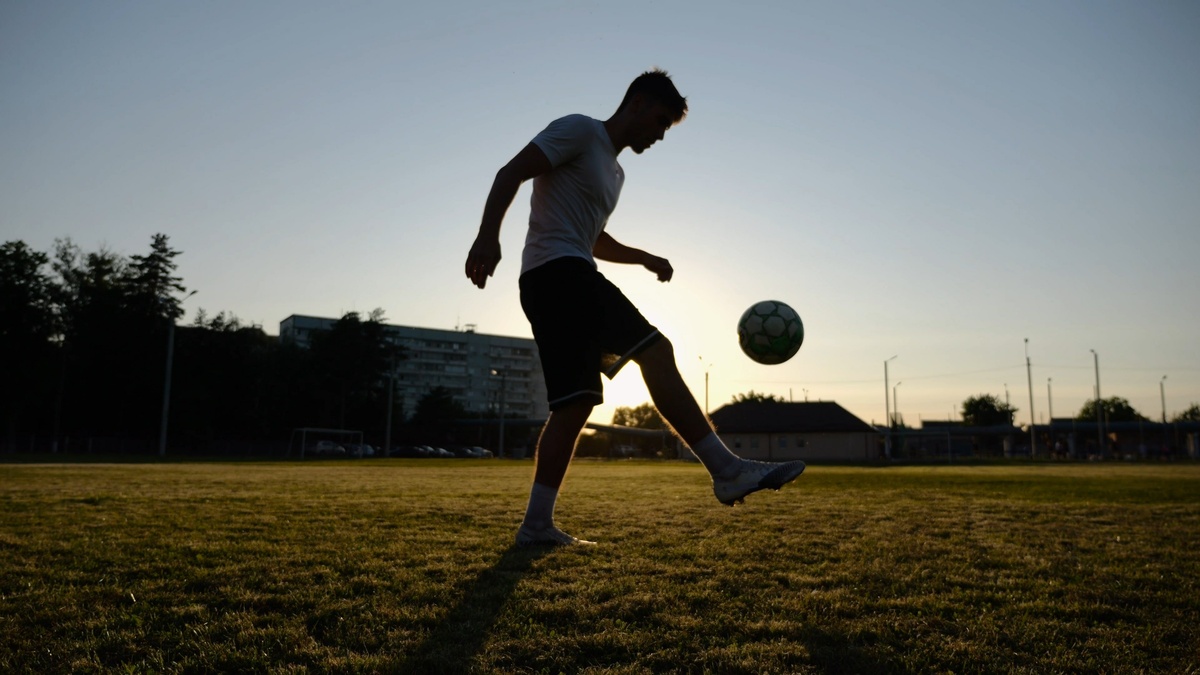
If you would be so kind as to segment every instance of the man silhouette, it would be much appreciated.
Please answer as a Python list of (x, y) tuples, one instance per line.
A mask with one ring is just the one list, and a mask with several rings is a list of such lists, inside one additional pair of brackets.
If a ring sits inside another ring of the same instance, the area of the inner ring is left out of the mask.
[(776, 464), (740, 459), (725, 446), (679, 375), (671, 343), (641, 315), (631, 302), (597, 270), (595, 260), (642, 266), (667, 283), (674, 273), (668, 260), (618, 242), (604, 230), (624, 183), (624, 172), (616, 158), (627, 147), (640, 154), (664, 137), (666, 132), (686, 116), (687, 104), (666, 72), (655, 68), (634, 79), (614, 115), (603, 121), (575, 114), (553, 121), (498, 172), (487, 198), (479, 231), (466, 260), (465, 274), (482, 290), (501, 259), (499, 232), (505, 214), (523, 181), (534, 179), (529, 226), (521, 261), (520, 294), (522, 307), (531, 325), (543, 367), (551, 412), (537, 444), (535, 476), (525, 517), (516, 537), (518, 545), (554, 545), (593, 544), (559, 531), (553, 520), (554, 505), (579, 435), (595, 405), (603, 403), (601, 372), (611, 379), (629, 360), (638, 364), (655, 407), (709, 471), (717, 500), (731, 506), (753, 492), (768, 488), (777, 490), (803, 473), (805, 465), (799, 461)]

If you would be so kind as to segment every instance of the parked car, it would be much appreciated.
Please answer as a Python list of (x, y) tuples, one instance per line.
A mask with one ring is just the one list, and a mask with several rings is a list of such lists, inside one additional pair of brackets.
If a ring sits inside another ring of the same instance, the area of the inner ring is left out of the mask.
[(320, 457), (344, 457), (347, 453), (346, 448), (336, 442), (325, 440), (317, 442), (309, 451), (313, 456)]
[(631, 445), (625, 444), (619, 444), (611, 447), (610, 454), (611, 457), (620, 458), (630, 458), (635, 457), (639, 454), (637, 448)]
[(375, 450), (370, 444), (344, 444), (346, 454), (354, 458), (370, 457), (375, 455)]
[(419, 446), (409, 445), (396, 446), (388, 453), (388, 457), (415, 458), (425, 457), (425, 452)]

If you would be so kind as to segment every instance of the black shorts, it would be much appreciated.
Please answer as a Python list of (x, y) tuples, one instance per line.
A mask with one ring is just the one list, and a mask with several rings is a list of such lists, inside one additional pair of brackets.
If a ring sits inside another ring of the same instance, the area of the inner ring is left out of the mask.
[(663, 337), (621, 292), (586, 260), (576, 257), (566, 257), (553, 260), (522, 274), (519, 281), (521, 305), (530, 323), (538, 348), (547, 388), (550, 411), (581, 401), (597, 405), (603, 402), (601, 372), (611, 379), (624, 364)]

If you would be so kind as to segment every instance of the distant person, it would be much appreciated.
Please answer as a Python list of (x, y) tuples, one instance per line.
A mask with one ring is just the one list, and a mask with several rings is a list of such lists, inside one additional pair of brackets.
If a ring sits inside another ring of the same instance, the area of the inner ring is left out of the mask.
[(534, 179), (528, 230), (521, 261), (520, 298), (540, 352), (551, 412), (537, 445), (535, 475), (525, 516), (515, 539), (519, 545), (593, 544), (561, 532), (552, 520), (556, 499), (580, 433), (595, 406), (603, 402), (601, 372), (611, 379), (629, 360), (638, 364), (654, 405), (711, 474), (715, 496), (722, 504), (733, 505), (749, 494), (765, 488), (778, 489), (799, 476), (806, 466), (800, 461), (775, 464), (740, 459), (725, 446), (687, 388), (677, 368), (671, 344), (596, 267), (596, 260), (643, 266), (664, 283), (672, 278), (673, 268), (668, 260), (620, 243), (604, 230), (624, 183), (624, 172), (616, 157), (627, 147), (640, 155), (686, 116), (687, 104), (665, 71), (654, 69), (634, 79), (614, 115), (603, 121), (582, 115), (569, 115), (553, 121), (498, 172), (486, 201), (479, 231), (465, 263), (465, 275), (482, 290), (501, 259), (499, 234), (503, 218), (523, 181)]

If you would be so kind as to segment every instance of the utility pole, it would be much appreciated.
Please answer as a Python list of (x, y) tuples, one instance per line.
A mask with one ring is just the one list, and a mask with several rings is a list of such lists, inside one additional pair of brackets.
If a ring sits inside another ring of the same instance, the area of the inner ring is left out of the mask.
[[(175, 316), (168, 316), (168, 330), (163, 399), (160, 425), (159, 456), (165, 458), (168, 432), (170, 393), (171, 392), (174, 346)], [(180, 304), (198, 292), (194, 290), (181, 300)]]
[(887, 427), (887, 431), (885, 435), (885, 455), (890, 461), (891, 457), (891, 440), (892, 421), (890, 395), (888, 377), (888, 363), (899, 356), (894, 354), (894, 356), (884, 360), (885, 386), (885, 411)]
[(1030, 456), (1032, 460), (1036, 455), (1036, 439), (1035, 426), (1034, 403), (1031, 372), (1031, 363), (1028, 351), (1028, 338), (1024, 338), (1027, 372), (1028, 388), (1029, 392), (1030, 408), (1029, 412), (1030, 416)]
[(1160, 381), (1160, 394), (1162, 406), (1162, 423), (1165, 424), (1167, 423), (1165, 408), (1165, 380), (1168, 378), (1165, 374)]
[(396, 364), (395, 346), (391, 339), (391, 335), (387, 338), (389, 357), (388, 388), (386, 420), (384, 446), (380, 454), (384, 457), (388, 457), (391, 450), (392, 424), (393, 419), (394, 399), (394, 380)]
[(1095, 406), (1097, 430), (1097, 437), (1099, 445), (1097, 449), (1102, 459), (1106, 457), (1106, 453), (1104, 440), (1100, 380), (1098, 361), (1098, 353), (1093, 349), (1090, 350), (1094, 357), (1095, 381)]
[(1053, 417), (1052, 394), (1052, 378), (1047, 378), (1047, 383), (1048, 403), (1049, 411), (1048, 413), (1051, 424), (1053, 423)]
[(498, 447), (496, 457), (504, 457), (505, 410), (506, 396), (506, 383), (507, 371), (502, 369), (492, 369), (492, 375), (500, 375), (501, 379), (501, 387), (499, 395), (499, 434)]

